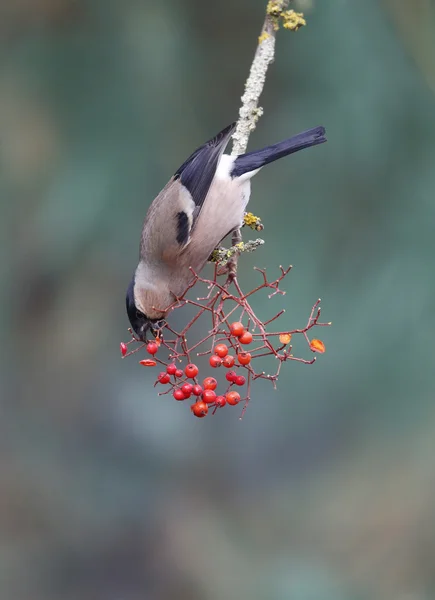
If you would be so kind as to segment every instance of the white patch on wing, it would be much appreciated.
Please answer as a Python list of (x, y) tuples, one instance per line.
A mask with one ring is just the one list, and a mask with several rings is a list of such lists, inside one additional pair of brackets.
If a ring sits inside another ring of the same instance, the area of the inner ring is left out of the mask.
[(221, 157), (217, 167), (215, 177), (221, 180), (230, 180), (231, 178), (230, 174), (235, 160), (237, 156), (231, 156), (224, 153)]
[(235, 178), (235, 179), (239, 184), (243, 184), (247, 182), (249, 183), (250, 179), (260, 171), (263, 167), (259, 167), (261, 168), (258, 168), (243, 174)]
[(194, 213), (196, 206), (189, 191), (182, 185), (180, 185), (179, 200), (178, 209), (186, 214), (188, 218), (189, 226), (189, 237), (185, 245), (187, 245), (190, 241), (190, 232), (192, 228), (194, 216)]
[(242, 175), (232, 179), (230, 174), (237, 156), (232, 156), (225, 154), (223, 154), (218, 165), (216, 172), (216, 178), (223, 180), (230, 180), (234, 181), (239, 184), (242, 184), (250, 180), (262, 167), (253, 170)]

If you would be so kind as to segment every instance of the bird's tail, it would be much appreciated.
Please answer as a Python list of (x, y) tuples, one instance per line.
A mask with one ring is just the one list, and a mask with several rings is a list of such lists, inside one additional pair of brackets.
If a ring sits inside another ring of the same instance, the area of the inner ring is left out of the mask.
[(281, 142), (267, 147), (238, 156), (234, 162), (231, 172), (231, 176), (238, 177), (244, 174), (257, 170), (265, 165), (297, 151), (326, 142), (325, 131), (324, 127), (320, 126), (301, 133)]

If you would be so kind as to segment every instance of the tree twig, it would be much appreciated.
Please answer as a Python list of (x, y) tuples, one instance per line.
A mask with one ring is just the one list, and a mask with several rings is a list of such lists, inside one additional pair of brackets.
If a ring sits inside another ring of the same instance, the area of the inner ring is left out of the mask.
[(245, 153), (247, 148), (250, 134), (255, 129), (257, 121), (262, 114), (262, 108), (258, 106), (259, 99), (264, 87), (268, 67), (274, 59), (275, 53), (275, 42), (279, 17), (287, 8), (290, 0), (278, 0), (267, 4), (265, 20), (258, 40), (258, 44), (242, 98), (242, 105), (239, 111), (239, 117), (233, 139), (232, 155), (237, 155)]
[[(279, 28), (279, 20), (282, 16), (286, 24), (287, 14), (295, 12), (286, 10), (291, 0), (270, 0), (267, 5), (265, 20), (258, 40), (258, 44), (248, 78), (245, 84), (245, 90), (241, 99), (242, 103), (239, 112), (239, 117), (233, 139), (232, 156), (245, 153), (247, 148), (250, 134), (254, 131), (257, 122), (263, 112), (262, 108), (258, 106), (259, 100), (264, 87), (268, 67), (274, 59), (276, 34)], [(239, 253), (235, 252), (231, 257), (227, 266), (229, 275), (232, 279), (236, 275)], [(232, 247), (236, 246), (242, 242), (242, 237), (240, 229), (236, 229), (233, 233), (232, 240)]]

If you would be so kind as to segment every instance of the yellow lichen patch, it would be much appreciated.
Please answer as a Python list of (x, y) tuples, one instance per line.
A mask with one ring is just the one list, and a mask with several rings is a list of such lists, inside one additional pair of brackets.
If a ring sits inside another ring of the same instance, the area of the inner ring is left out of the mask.
[(266, 12), (269, 17), (275, 31), (279, 30), (279, 19), (282, 14), (283, 10), (283, 2), (279, 0), (270, 0), (267, 5)]
[(297, 31), (301, 27), (306, 25), (306, 21), (304, 17), (303, 13), (298, 13), (293, 10), (289, 10), (282, 13), (281, 16), (284, 22), (283, 27), (293, 31)]
[(278, 17), (281, 15), (282, 11), (282, 0), (270, 0), (267, 5), (266, 12), (269, 16), (274, 17)]
[(232, 257), (238, 254), (246, 252), (251, 252), (255, 251), (258, 247), (264, 244), (264, 241), (260, 239), (250, 240), (246, 242), (241, 241), (228, 249), (221, 247), (215, 249), (211, 254), (208, 260), (211, 262), (217, 263), (220, 266), (225, 266)]
[(244, 216), (244, 225), (245, 225), (249, 227), (253, 230), (260, 231), (264, 229), (264, 227), (262, 223), (260, 218), (254, 215), (253, 213), (247, 212)]
[(260, 44), (264, 41), (270, 37), (270, 35), (265, 31), (259, 36), (258, 40), (258, 44)]

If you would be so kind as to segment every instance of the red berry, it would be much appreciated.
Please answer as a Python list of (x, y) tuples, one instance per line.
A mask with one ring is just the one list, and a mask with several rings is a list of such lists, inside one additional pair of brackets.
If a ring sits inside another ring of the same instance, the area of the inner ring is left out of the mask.
[(171, 364), (167, 365), (166, 372), (170, 375), (175, 375), (177, 370), (175, 363), (169, 363)]
[(203, 388), (199, 385), (194, 385), (192, 391), (192, 393), (196, 396), (200, 396), (203, 392)]
[(183, 373), (184, 374), (182, 370), (180, 369), (176, 369), (175, 373), (175, 377), (178, 378), (179, 378), (183, 377)]
[(182, 401), (186, 398), (182, 390), (183, 389), (178, 388), (176, 389), (175, 389), (173, 393), (173, 397), (178, 401)]
[(165, 372), (163, 372), (159, 373), (157, 380), (158, 378), (159, 383), (164, 384), (166, 384), (170, 382), (170, 376), (169, 374)]
[(206, 403), (202, 401), (198, 401), (191, 405), (191, 410), (194, 415), (199, 418), (202, 418), (206, 416), (208, 412), (208, 407)]
[(241, 352), (237, 354), (238, 362), (242, 365), (248, 365), (251, 361), (251, 354), (248, 352)]
[(204, 390), (215, 390), (217, 386), (217, 382), (215, 378), (211, 377), (208, 377), (204, 379), (203, 384)]
[(239, 342), (242, 344), (247, 345), (253, 342), (253, 338), (252, 334), (248, 331), (245, 331), (240, 337), (239, 335)]
[(123, 342), (121, 342), (120, 345), (120, 351), (122, 356), (124, 357), (127, 353), (128, 349), (126, 344)]
[(235, 391), (232, 391), (227, 393), (225, 397), (227, 403), (234, 406), (235, 405), (239, 403), (241, 398), (239, 393)]
[(221, 407), (225, 406), (226, 402), (226, 400), (224, 396), (217, 396), (215, 399), (215, 403), (217, 407)]
[(192, 384), (188, 383), (184, 383), (186, 384), (182, 385), (181, 389), (185, 397), (185, 398), (189, 398), (191, 396), (193, 389), (193, 388)]
[(146, 349), (149, 354), (154, 355), (156, 354), (158, 350), (158, 346), (156, 342), (149, 342), (147, 345)]
[(211, 367), (215, 368), (220, 367), (222, 363), (222, 359), (217, 355), (212, 355), (209, 360), (209, 363)]
[(230, 331), (232, 335), (238, 337), (242, 335), (245, 331), (245, 329), (242, 323), (240, 322), (233, 322), (230, 326)]
[(235, 381), (237, 377), (237, 373), (234, 371), (230, 371), (226, 373), (226, 377), (227, 381), (231, 382), (231, 383), (235, 382)]
[(235, 359), (234, 356), (230, 355), (228, 355), (223, 359), (222, 363), (224, 367), (229, 368), (233, 367), (235, 363)]
[(187, 377), (190, 378), (195, 378), (198, 374), (199, 370), (197, 366), (194, 364), (188, 364), (185, 368), (184, 372)]
[(216, 394), (213, 390), (209, 389), (205, 389), (203, 392), (202, 396), (202, 400), (207, 404), (210, 404), (214, 402), (216, 398)]
[(229, 351), (227, 345), (222, 343), (223, 344), (217, 344), (214, 349), (215, 354), (219, 357), (222, 358), (226, 357)]
[(139, 360), (139, 364), (143, 366), (149, 367), (153, 367), (157, 364), (155, 360), (149, 359), (144, 359), (140, 361)]
[(238, 386), (243, 386), (246, 382), (246, 378), (242, 375), (237, 375), (234, 381), (234, 383)]

